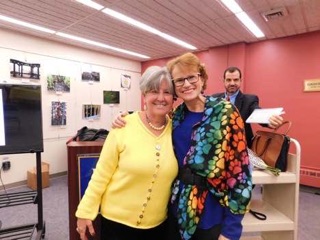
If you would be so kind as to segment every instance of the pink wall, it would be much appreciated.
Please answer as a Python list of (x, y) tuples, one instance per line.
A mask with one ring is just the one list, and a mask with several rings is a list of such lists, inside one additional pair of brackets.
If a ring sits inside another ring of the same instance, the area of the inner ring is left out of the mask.
[[(281, 39), (269, 40), (256, 43), (247, 44), (243, 43), (209, 49), (209, 50), (197, 53), (201, 61), (205, 63), (209, 76), (209, 80), (206, 94), (209, 94), (223, 91), (223, 86), (221, 82), (224, 69), (229, 66), (236, 66), (242, 69), (244, 82), (242, 88), (245, 93), (252, 93), (259, 96), (261, 107), (284, 107), (286, 113), (282, 116), (287, 120), (292, 121), (292, 125), (289, 135), (300, 142), (302, 151), (301, 160), (301, 184), (320, 187), (320, 155), (316, 154), (320, 145), (320, 141), (316, 140), (320, 133), (320, 108), (318, 105), (320, 101), (320, 92), (303, 92), (303, 83), (305, 79), (320, 79), (320, 32), (314, 32)], [(142, 63), (142, 70), (151, 65), (164, 65), (168, 59), (161, 59), (148, 62)], [(257, 125), (253, 127), (257, 129), (261, 127)]]

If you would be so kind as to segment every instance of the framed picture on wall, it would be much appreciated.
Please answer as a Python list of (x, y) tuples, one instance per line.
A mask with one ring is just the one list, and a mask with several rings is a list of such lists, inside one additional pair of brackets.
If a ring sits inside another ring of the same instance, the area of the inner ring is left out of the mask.
[(100, 155), (99, 153), (94, 153), (90, 154), (79, 154), (77, 155), (78, 159), (78, 173), (79, 193), (79, 202), (80, 200), (84, 194), (92, 175), (95, 168)]
[(120, 102), (120, 92), (118, 91), (103, 91), (103, 98), (104, 104), (119, 104)]
[(130, 75), (122, 74), (121, 77), (121, 88), (130, 89), (131, 83), (131, 77)]
[(59, 75), (48, 75), (47, 78), (47, 89), (48, 91), (65, 92), (70, 92), (70, 77), (63, 76)]
[(89, 104), (84, 104), (82, 107), (82, 115), (83, 119), (88, 119), (86, 120), (95, 119), (99, 119), (100, 117), (101, 109), (101, 105)]
[(66, 102), (54, 101), (52, 101), (51, 104), (51, 125), (53, 126), (66, 125), (67, 121), (67, 111)]
[(99, 82), (100, 80), (100, 73), (98, 72), (82, 72), (82, 81), (92, 81)]

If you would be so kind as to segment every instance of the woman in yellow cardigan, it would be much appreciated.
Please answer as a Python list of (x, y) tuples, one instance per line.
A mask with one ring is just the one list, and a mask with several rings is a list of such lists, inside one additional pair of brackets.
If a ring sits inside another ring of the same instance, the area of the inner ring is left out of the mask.
[(165, 240), (165, 222), (167, 214), (167, 205), (170, 194), (170, 187), (178, 172), (178, 165), (173, 151), (171, 134), (172, 130), (171, 119), (166, 116), (172, 110), (173, 98), (173, 88), (170, 76), (166, 68), (153, 66), (148, 68), (142, 76), (140, 83), (140, 89), (144, 98), (145, 109), (126, 116), (126, 128), (112, 129), (109, 133), (101, 152), (99, 160), (83, 197), (79, 204), (76, 212), (77, 222), (77, 230), (82, 240), (88, 239), (87, 234), (94, 235), (95, 233), (92, 223), (99, 211), (102, 216), (101, 231), (101, 239), (114, 240)]

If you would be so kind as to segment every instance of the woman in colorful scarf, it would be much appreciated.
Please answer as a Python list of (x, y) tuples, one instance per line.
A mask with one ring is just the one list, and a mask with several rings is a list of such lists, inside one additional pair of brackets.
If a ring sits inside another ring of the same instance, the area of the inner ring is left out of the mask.
[(204, 66), (194, 54), (186, 53), (168, 62), (167, 66), (171, 75), (174, 86), (176, 96), (184, 101), (174, 112), (172, 121), (173, 125), (173, 144), (179, 167), (179, 175), (173, 187), (173, 192), (169, 206), (169, 218), (177, 221), (180, 235), (172, 228), (167, 239), (200, 240), (239, 240), (243, 229), (241, 222), (247, 210), (251, 198), (252, 182), (245, 136), (244, 123), (236, 107), (226, 100), (203, 95), (208, 77)]

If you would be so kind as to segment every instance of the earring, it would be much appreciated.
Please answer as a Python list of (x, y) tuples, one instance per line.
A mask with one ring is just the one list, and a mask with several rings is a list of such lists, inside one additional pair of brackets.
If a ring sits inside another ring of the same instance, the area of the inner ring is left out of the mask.
[(143, 108), (145, 112), (147, 110), (147, 106), (145, 102), (144, 104), (144, 107)]

